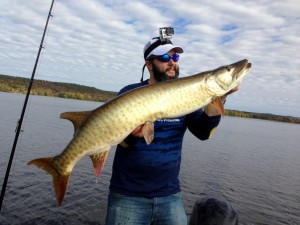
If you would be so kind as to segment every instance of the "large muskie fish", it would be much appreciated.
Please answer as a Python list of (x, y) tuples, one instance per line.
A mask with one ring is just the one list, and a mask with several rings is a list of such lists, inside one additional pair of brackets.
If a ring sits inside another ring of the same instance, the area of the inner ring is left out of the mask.
[(145, 86), (125, 93), (111, 100), (92, 111), (78, 112), (67, 112), (61, 114), (61, 118), (69, 119), (74, 124), (75, 132), (74, 137), (60, 154), (53, 157), (35, 159), (29, 162), (28, 165), (35, 165), (44, 170), (52, 175), (58, 206), (62, 203), (69, 181), (70, 176), (74, 166), (80, 159), (87, 155), (90, 156), (93, 162), (95, 175), (98, 176), (102, 169), (110, 148), (115, 145), (121, 143), (138, 125), (143, 125), (143, 132), (146, 143), (150, 144), (153, 138), (153, 122), (162, 118), (173, 118), (188, 114), (201, 108), (214, 101), (222, 114), (225, 110), (217, 99), (227, 93), (234, 87), (238, 85), (250, 69), (251, 65), (246, 59), (241, 61), (209, 71), (200, 73), (192, 76)]

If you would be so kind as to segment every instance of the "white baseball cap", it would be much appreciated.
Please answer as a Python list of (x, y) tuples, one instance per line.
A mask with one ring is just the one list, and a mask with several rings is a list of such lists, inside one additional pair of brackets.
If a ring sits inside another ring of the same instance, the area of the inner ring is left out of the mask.
[(144, 59), (146, 60), (151, 56), (158, 56), (163, 55), (170, 51), (170, 50), (174, 49), (176, 53), (183, 53), (184, 51), (182, 47), (178, 46), (174, 46), (170, 40), (169, 40), (166, 42), (162, 42), (159, 37), (156, 37), (147, 42), (147, 43), (144, 48)]

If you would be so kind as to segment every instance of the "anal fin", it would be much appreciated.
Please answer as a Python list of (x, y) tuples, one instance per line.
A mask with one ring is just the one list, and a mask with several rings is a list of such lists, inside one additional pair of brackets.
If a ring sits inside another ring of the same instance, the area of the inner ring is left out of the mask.
[(108, 156), (109, 150), (104, 150), (106, 151), (103, 151), (99, 153), (95, 153), (91, 155), (88, 156), (91, 158), (91, 159), (93, 163), (94, 170), (94, 174), (95, 176), (99, 176), (101, 173), (106, 160)]

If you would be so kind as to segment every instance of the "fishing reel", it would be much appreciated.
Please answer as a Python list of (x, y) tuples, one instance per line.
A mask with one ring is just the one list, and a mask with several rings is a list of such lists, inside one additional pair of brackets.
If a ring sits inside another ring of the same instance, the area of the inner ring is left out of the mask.
[(174, 34), (174, 30), (173, 27), (162, 27), (164, 28), (159, 28), (159, 34), (161, 42), (167, 42), (171, 39)]

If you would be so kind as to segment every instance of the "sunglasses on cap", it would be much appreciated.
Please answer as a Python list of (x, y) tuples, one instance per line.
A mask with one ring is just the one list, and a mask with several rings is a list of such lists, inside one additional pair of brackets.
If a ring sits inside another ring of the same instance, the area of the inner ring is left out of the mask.
[(180, 56), (178, 55), (180, 54), (175, 54), (171, 56), (167, 54), (165, 54), (163, 55), (155, 57), (160, 61), (163, 62), (169, 62), (171, 59), (171, 57), (174, 62), (178, 62)]

